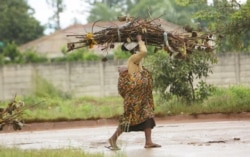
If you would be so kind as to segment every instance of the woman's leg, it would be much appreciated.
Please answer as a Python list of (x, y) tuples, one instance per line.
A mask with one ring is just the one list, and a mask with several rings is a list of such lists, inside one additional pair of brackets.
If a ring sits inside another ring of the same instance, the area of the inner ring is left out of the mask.
[(120, 135), (121, 135), (123, 131), (121, 129), (119, 125), (118, 127), (114, 133), (109, 139), (110, 146), (114, 148), (118, 148), (117, 144), (117, 140)]
[(145, 134), (145, 145), (149, 145), (152, 144), (151, 133), (151, 128), (147, 128), (144, 130)]
[(161, 147), (161, 145), (153, 143), (151, 137), (151, 130), (153, 129), (149, 128), (147, 128), (144, 130), (145, 134), (145, 148), (150, 148)]

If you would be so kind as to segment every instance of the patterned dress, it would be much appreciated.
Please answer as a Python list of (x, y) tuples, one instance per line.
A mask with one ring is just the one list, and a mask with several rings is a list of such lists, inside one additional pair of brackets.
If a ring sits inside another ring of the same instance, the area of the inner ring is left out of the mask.
[[(143, 68), (143, 71), (137, 72), (132, 75), (128, 74), (128, 71), (121, 73), (118, 82), (118, 89), (119, 93), (124, 99), (124, 112), (122, 116), (120, 117), (119, 124), (121, 126), (122, 130), (126, 132), (131, 131), (141, 131), (145, 129), (145, 127), (149, 127), (153, 128), (155, 125), (154, 118), (153, 120), (154, 114), (154, 105), (152, 91), (152, 77), (150, 73), (147, 69)], [(146, 125), (148, 126), (143, 126)]]

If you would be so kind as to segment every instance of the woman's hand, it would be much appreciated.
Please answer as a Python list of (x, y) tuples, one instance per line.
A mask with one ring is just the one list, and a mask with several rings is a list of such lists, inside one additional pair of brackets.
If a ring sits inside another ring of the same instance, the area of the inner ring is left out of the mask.
[(136, 37), (136, 38), (138, 42), (142, 41), (142, 37), (139, 33)]

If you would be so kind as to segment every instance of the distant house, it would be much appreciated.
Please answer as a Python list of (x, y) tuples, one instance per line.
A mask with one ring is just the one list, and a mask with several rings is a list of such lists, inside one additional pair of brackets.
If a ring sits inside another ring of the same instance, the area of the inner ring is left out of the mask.
[[(19, 48), (21, 52), (28, 50), (33, 50), (36, 52), (49, 58), (53, 58), (63, 56), (62, 49), (66, 47), (68, 42), (72, 41), (76, 41), (76, 39), (72, 37), (67, 37), (67, 35), (72, 35), (72, 34), (76, 35), (80, 35), (85, 34), (89, 32), (92, 32), (92, 28), (94, 32), (99, 31), (108, 27), (117, 27), (123, 24), (124, 24), (124, 22), (114, 21), (108, 22), (104, 22), (100, 21), (95, 24), (93, 28), (93, 24), (95, 23), (90, 23), (82, 25), (83, 24), (78, 24), (70, 26), (66, 28), (55, 32), (49, 35), (47, 35), (32, 41), (20, 46)], [(156, 19), (155, 22), (160, 25), (164, 30), (169, 31), (183, 32), (184, 31), (182, 27), (177, 25), (173, 24), (161, 19)]]

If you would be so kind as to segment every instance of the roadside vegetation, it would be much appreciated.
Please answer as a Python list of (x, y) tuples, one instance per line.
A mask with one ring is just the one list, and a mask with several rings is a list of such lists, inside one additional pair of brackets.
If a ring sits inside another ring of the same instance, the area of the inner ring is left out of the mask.
[(16, 64), (41, 63), (63, 62), (71, 62), (76, 61), (74, 62), (81, 61), (92, 61), (101, 60), (101, 59), (100, 55), (94, 53), (90, 50), (84, 49), (84, 48), (73, 51), (75, 52), (67, 53), (66, 51), (63, 47), (61, 51), (63, 55), (64, 56), (51, 59), (39, 54), (36, 52), (32, 50), (26, 50), (25, 52), (21, 52), (18, 48), (18, 47), (13, 41), (12, 43), (8, 43), (4, 48), (0, 49), (0, 65)]
[[(64, 93), (54, 88), (52, 84), (38, 77), (36, 84), (36, 88), (33, 95), (23, 97), (17, 96), (17, 99), (22, 100), (28, 108), (25, 112), (24, 117), (23, 116), (25, 122), (43, 121), (54, 121), (77, 120), (82, 120), (106, 118), (116, 118), (123, 113), (123, 99), (119, 96), (101, 97), (74, 97), (67, 93)], [(210, 94), (210, 96), (201, 101), (188, 102), (175, 96), (169, 97), (169, 99), (162, 99), (159, 94), (155, 93), (154, 95), (156, 116), (170, 116), (184, 114), (189, 115), (198, 114), (221, 113), (229, 114), (231, 113), (250, 112), (250, 87), (242, 86), (233, 86), (225, 88), (214, 87)], [(0, 107), (5, 107), (8, 105), (9, 101), (0, 101)]]
[(156, 109), (156, 113), (160, 115), (172, 115), (189, 114), (187, 115), (204, 114), (221, 113), (228, 114), (233, 113), (250, 112), (250, 99), (248, 96), (250, 93), (250, 88), (245, 86), (230, 86), (232, 87), (224, 88), (214, 88), (214, 89), (210, 96), (201, 102), (195, 102), (191, 104), (186, 104), (176, 98), (176, 97), (166, 102), (159, 101)]
[[(193, 54), (189, 56), (188, 60), (173, 60), (169, 59), (166, 53), (159, 52), (155, 54), (150, 53), (148, 58), (144, 63), (151, 72), (152, 70), (154, 83), (155, 111), (156, 116), (169, 116), (183, 114), (194, 115), (192, 114), (229, 113), (250, 112), (250, 87), (242, 86), (239, 85), (226, 88), (214, 87), (201, 80), (207, 77), (212, 71), (210, 65), (216, 63), (216, 56), (213, 54)], [(111, 118), (116, 118), (123, 113), (123, 99), (119, 96), (101, 97), (75, 97), (70, 93), (63, 92), (57, 89), (49, 82), (39, 76), (35, 76), (32, 95), (24, 96), (17, 96), (17, 98), (24, 102), (27, 107), (23, 118), (25, 122), (46, 121), (84, 120), (90, 119)], [(78, 61), (85, 60), (94, 60), (99, 59), (92, 53), (83, 53), (84, 49), (80, 49), (77, 51), (58, 59), (53, 62)], [(15, 45), (10, 45), (6, 47), (9, 49), (9, 57), (14, 56), (20, 57)], [(118, 50), (115, 51), (115, 59), (122, 59), (126, 58), (128, 54), (127, 54)], [(0, 107), (4, 108), (8, 105), (9, 101), (0, 101)], [(197, 86), (195, 88), (193, 83), (196, 78), (200, 79)], [(30, 54), (30, 59), (41, 60)], [(19, 59), (14, 57), (10, 60), (15, 61), (13, 60)], [(169, 87), (169, 91), (165, 90)], [(162, 64), (156, 64), (160, 62)]]
[(16, 148), (9, 148), (1, 147), (0, 145), (0, 156), (3, 157), (41, 157), (104, 157), (104, 154), (100, 153), (87, 153), (83, 151), (84, 150), (70, 148), (66, 149), (48, 149), (34, 150), (30, 149), (28, 150), (24, 150)]

